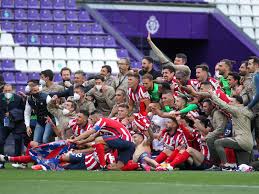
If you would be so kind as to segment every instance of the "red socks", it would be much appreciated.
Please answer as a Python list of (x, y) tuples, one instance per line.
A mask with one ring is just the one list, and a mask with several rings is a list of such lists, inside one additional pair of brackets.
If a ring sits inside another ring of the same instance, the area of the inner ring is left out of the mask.
[(236, 158), (234, 150), (230, 148), (224, 148), (225, 150), (226, 155), (227, 159), (227, 162), (231, 164), (236, 163)]
[(17, 163), (15, 162), (20, 163), (29, 163), (34, 161), (31, 159), (31, 156), (16, 156), (14, 157), (10, 157), (9, 160), (11, 162)]
[(93, 146), (96, 148), (96, 152), (98, 156), (100, 165), (101, 167), (105, 167), (106, 165), (105, 156), (105, 152), (104, 145), (100, 143), (96, 144)]
[(166, 160), (168, 156), (163, 152), (162, 152), (156, 157), (155, 161), (158, 163), (161, 163)]
[(173, 168), (174, 167), (186, 161), (190, 156), (190, 154), (186, 151), (185, 150), (182, 154), (178, 154), (175, 158), (170, 164)]
[(138, 169), (139, 166), (137, 162), (136, 164), (133, 160), (129, 160), (131, 161), (128, 161), (128, 163), (124, 165), (125, 166), (120, 169), (123, 171), (130, 171)]
[(179, 150), (177, 149), (175, 149), (172, 153), (166, 160), (165, 162), (168, 163), (172, 162), (175, 157), (179, 154)]

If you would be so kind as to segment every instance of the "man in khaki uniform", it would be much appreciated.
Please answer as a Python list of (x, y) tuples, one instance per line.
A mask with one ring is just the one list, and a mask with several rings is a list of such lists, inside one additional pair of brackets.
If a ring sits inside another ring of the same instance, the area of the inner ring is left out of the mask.
[(53, 96), (47, 106), (48, 111), (56, 118), (58, 123), (56, 128), (53, 129), (55, 133), (57, 136), (62, 138), (63, 139), (69, 139), (72, 133), (71, 129), (69, 127), (69, 122), (70, 120), (75, 118), (76, 116), (76, 106), (75, 102), (67, 100), (64, 104), (63, 110), (58, 104), (57, 106), (56, 102), (58, 98), (57, 96)]
[(115, 98), (115, 91), (113, 87), (109, 86), (106, 85), (104, 81), (104, 77), (100, 76), (96, 76), (95, 79), (95, 87), (94, 87), (86, 94), (89, 96), (93, 96), (96, 101), (97, 105), (97, 110), (101, 112), (104, 116), (108, 116), (110, 113), (115, 103), (114, 96)]
[[(73, 99), (77, 105), (77, 112), (79, 112), (79, 110), (85, 110), (89, 112), (90, 113), (96, 110), (94, 103), (86, 98), (85, 91), (83, 86), (79, 85), (74, 88), (74, 94), (75, 92)], [(79, 99), (76, 99), (77, 95)]]
[(53, 71), (52, 71), (48, 69), (49, 70), (45, 70), (40, 73), (41, 76), (40, 83), (41, 84), (43, 88), (42, 87), (42, 92), (49, 94), (49, 93), (58, 92), (62, 92), (64, 89), (65, 88), (53, 82), (54, 76), (54, 75)]
[(121, 58), (118, 62), (119, 71), (120, 73), (115, 77), (114, 81), (113, 81), (111, 86), (113, 87), (115, 91), (118, 89), (123, 89), (126, 93), (128, 90), (128, 75), (130, 68), (130, 60), (127, 58)]
[(215, 149), (215, 145), (214, 144), (215, 140), (220, 138), (223, 136), (225, 127), (226, 127), (227, 123), (227, 119), (225, 115), (220, 111), (216, 109), (216, 108), (213, 104), (209, 99), (205, 99), (202, 104), (203, 108), (203, 110), (208, 117), (208, 119), (209, 119), (213, 129), (209, 132), (205, 138), (210, 152), (211, 160), (215, 162), (219, 162), (219, 158)]
[(225, 110), (231, 114), (232, 118), (232, 133), (233, 133), (232, 137), (222, 138), (215, 141), (215, 147), (218, 154), (220, 158), (222, 166), (222, 170), (231, 170), (231, 167), (227, 164), (227, 160), (226, 155), (224, 148), (231, 148), (237, 151), (243, 151), (248, 153), (242, 158), (240, 158), (239, 164), (249, 164), (250, 154), (253, 148), (253, 139), (251, 131), (251, 120), (253, 117), (253, 113), (248, 108), (244, 107), (242, 97), (234, 95), (229, 104), (228, 104), (217, 97), (218, 96), (211, 91), (209, 92), (214, 103), (218, 105), (221, 109)]

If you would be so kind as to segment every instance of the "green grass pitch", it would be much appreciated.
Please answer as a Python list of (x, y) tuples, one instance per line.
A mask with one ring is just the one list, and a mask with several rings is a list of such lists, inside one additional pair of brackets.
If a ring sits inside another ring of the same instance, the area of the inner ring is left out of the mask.
[(181, 171), (165, 172), (143, 172), (139, 171), (131, 172), (103, 172), (71, 171), (54, 172), (34, 171), (29, 169), (21, 170), (14, 169), (7, 164), (5, 169), (0, 170), (0, 194), (42, 194), (90, 194), (146, 194), (183, 194), (187, 193), (194, 194), (198, 193), (201, 194), (211, 194), (215, 193), (230, 194), (259, 194), (259, 172), (250, 173), (230, 172)]

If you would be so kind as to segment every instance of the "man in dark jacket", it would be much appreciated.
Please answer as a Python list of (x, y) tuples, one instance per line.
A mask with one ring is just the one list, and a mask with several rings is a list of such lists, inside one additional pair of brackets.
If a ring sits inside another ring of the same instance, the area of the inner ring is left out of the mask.
[[(15, 155), (17, 156), (21, 155), (22, 149), (22, 138), (24, 137), (26, 130), (24, 123), (23, 113), (24, 111), (24, 102), (21, 97), (15, 94), (14, 94), (13, 90), (12, 85), (9, 84), (5, 84), (3, 88), (3, 93), (0, 94), (0, 154), (4, 154), (4, 148), (5, 142), (10, 133), (12, 133), (14, 137), (15, 143)], [(4, 164), (0, 162), (0, 168), (4, 168)]]
[(37, 121), (34, 132), (33, 141), (35, 141), (39, 143), (48, 143), (49, 139), (53, 132), (52, 128), (50, 124), (46, 122), (48, 116), (52, 117), (52, 115), (48, 112), (47, 107), (47, 97), (50, 98), (47, 94), (40, 91), (39, 89), (39, 85), (35, 84), (31, 84), (33, 85), (30, 88), (30, 94), (31, 94), (27, 99), (24, 114), (24, 118), (28, 136), (32, 136), (32, 131), (30, 127), (30, 121), (31, 113), (34, 112), (37, 117)]

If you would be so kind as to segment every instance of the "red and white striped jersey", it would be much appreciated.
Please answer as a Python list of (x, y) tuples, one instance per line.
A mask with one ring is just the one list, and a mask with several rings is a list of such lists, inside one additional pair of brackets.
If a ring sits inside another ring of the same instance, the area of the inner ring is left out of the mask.
[(204, 155), (205, 159), (209, 160), (210, 154), (209, 155), (209, 150), (207, 145), (205, 139), (200, 132), (201, 131), (192, 128), (188, 128), (182, 125), (180, 125), (180, 127), (183, 131), (184, 134), (187, 139), (188, 143), (188, 146), (193, 148), (199, 151)]
[(127, 123), (129, 124), (124, 124), (122, 121), (122, 120), (117, 117), (114, 117), (110, 118), (121, 123), (129, 130), (131, 134), (134, 134), (132, 130), (132, 122)]
[(101, 133), (108, 134), (114, 136), (116, 136), (122, 139), (127, 141), (131, 141), (132, 143), (132, 137), (130, 133), (125, 126), (121, 123), (115, 120), (108, 118), (101, 118), (100, 120), (96, 122), (96, 123), (93, 127), (96, 131), (100, 131)]
[(128, 95), (129, 99), (130, 99), (134, 102), (140, 102), (141, 99), (150, 99), (150, 96), (148, 92), (144, 86), (140, 85), (139, 85), (136, 90), (137, 91), (133, 91), (132, 88), (128, 88)]
[(150, 128), (151, 123), (149, 119), (145, 116), (144, 116), (140, 113), (136, 113), (132, 114), (134, 115), (134, 120), (132, 124), (135, 125), (140, 132), (144, 132), (144, 131), (148, 130), (149, 126)]
[(215, 93), (219, 98), (227, 103), (231, 102), (230, 101), (229, 97), (220, 89), (216, 89), (218, 90), (215, 90)]
[(192, 144), (193, 146), (194, 144), (193, 148), (201, 152), (206, 160), (209, 160), (210, 159), (210, 155), (209, 150), (207, 144), (205, 140), (205, 137), (201, 134), (199, 130), (195, 130), (195, 129), (191, 132), (194, 138)]
[(139, 85), (136, 90), (137, 91), (133, 91), (132, 88), (128, 88), (128, 95), (129, 99), (133, 101), (137, 111), (142, 113), (144, 115), (148, 114), (146, 112), (146, 108), (147, 108), (144, 102), (140, 100), (145, 99), (150, 99), (150, 96), (148, 92), (144, 86), (140, 85)]
[(78, 136), (82, 134), (82, 133), (91, 129), (92, 125), (88, 124), (83, 128), (80, 128), (76, 123), (76, 119), (73, 119), (69, 121), (69, 127), (72, 128), (73, 135), (77, 137)]
[[(199, 90), (201, 83), (201, 82), (196, 79), (190, 79), (189, 81), (188, 79), (187, 85), (191, 85), (196, 91), (200, 91)], [(211, 83), (215, 90), (220, 89), (221, 89), (219, 82), (214, 78), (212, 77), (208, 77), (207, 81)]]
[[(85, 165), (87, 170), (95, 170), (99, 168), (100, 167), (99, 162), (98, 156), (97, 156), (96, 152), (93, 152), (93, 153), (85, 155)], [(116, 162), (115, 160), (115, 156), (111, 153), (106, 153), (105, 155), (105, 159), (107, 164), (111, 164)]]
[(177, 129), (174, 134), (170, 135), (167, 131), (167, 129), (163, 129), (165, 130), (162, 130), (162, 132), (161, 136), (164, 143), (164, 147), (171, 150), (175, 150), (178, 146), (183, 145), (185, 145), (187, 148), (187, 141), (183, 133), (180, 129)]
[(85, 165), (87, 170), (95, 170), (99, 168), (99, 166), (100, 166), (98, 161), (97, 158), (94, 153), (96, 152), (93, 152), (93, 153), (85, 155)]
[(210, 156), (209, 149), (205, 140), (205, 138), (199, 131), (195, 130), (197, 142), (199, 143), (200, 152), (201, 152), (206, 160), (209, 160), (210, 158)]

